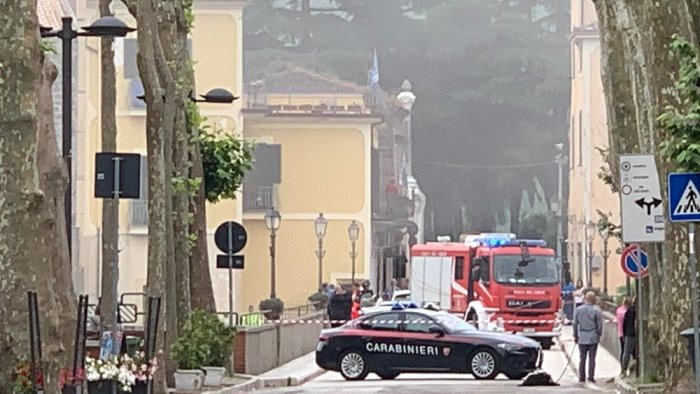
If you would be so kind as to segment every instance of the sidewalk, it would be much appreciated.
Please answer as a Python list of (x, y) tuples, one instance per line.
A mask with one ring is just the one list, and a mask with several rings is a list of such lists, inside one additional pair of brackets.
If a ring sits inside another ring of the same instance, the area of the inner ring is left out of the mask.
[[(596, 361), (596, 373), (595, 377), (597, 384), (587, 384), (586, 386), (597, 390), (604, 391), (611, 387), (616, 377), (620, 376), (621, 370), (620, 363), (617, 357), (613, 355), (600, 345), (597, 350)], [(574, 343), (572, 326), (563, 326), (561, 335), (558, 340), (562, 350), (569, 361), (569, 365), (578, 377), (579, 355), (578, 346)]]
[(254, 376), (245, 382), (234, 386), (213, 391), (205, 392), (202, 394), (226, 394), (241, 393), (266, 388), (271, 388), (293, 386), (301, 385), (319, 376), (325, 372), (316, 365), (315, 360), (315, 352), (311, 352), (298, 358), (258, 376)]

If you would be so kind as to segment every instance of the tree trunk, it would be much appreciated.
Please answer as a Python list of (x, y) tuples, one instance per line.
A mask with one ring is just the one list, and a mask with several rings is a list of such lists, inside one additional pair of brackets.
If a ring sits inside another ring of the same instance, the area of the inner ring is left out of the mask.
[[(167, 252), (167, 241), (166, 224), (168, 215), (165, 202), (166, 191), (165, 172), (165, 159), (163, 143), (163, 122), (164, 106), (163, 102), (164, 94), (158, 72), (156, 57), (157, 22), (156, 15), (156, 5), (153, 0), (138, 0), (136, 16), (138, 27), (138, 51), (137, 62), (144, 89), (147, 105), (146, 128), (148, 163), (148, 212), (149, 222), (148, 243), (147, 292), (149, 297), (161, 297), (161, 302), (166, 303), (164, 290)], [(156, 349), (164, 349), (164, 329), (162, 323), (158, 333)], [(160, 375), (156, 381), (163, 386), (164, 371), (160, 369)]]
[[(119, 204), (118, 199), (103, 199), (102, 214), (102, 259), (103, 263), (101, 283), (101, 331), (115, 330), (117, 322), (118, 285), (119, 275), (118, 250)], [(114, 53), (112, 47), (114, 39), (110, 37), (102, 37), (101, 42), (101, 126), (102, 152), (117, 152), (116, 107), (116, 82), (114, 62)], [(101, 16), (111, 16), (110, 6), (111, 0), (100, 0), (99, 8)]]
[[(664, 131), (657, 128), (656, 120), (666, 105), (677, 101), (672, 95), (673, 79), (678, 67), (670, 55), (669, 46), (673, 33), (680, 33), (687, 36), (692, 22), (687, 12), (691, 7), (697, 12), (697, 1), (685, 0), (659, 3), (649, 0), (594, 0), (600, 25), (602, 49), (602, 75), (607, 107), (611, 154), (610, 165), (614, 181), (619, 182), (618, 161), (621, 153), (648, 153), (656, 155), (663, 200), (667, 201), (665, 175), (675, 169), (675, 165), (658, 156), (658, 145), (666, 137)], [(681, 375), (687, 372), (687, 353), (685, 341), (679, 334), (690, 322), (690, 306), (688, 272), (688, 238), (685, 226), (666, 224), (666, 261), (652, 266), (650, 273), (654, 279), (645, 281), (645, 300), (654, 300), (654, 307), (645, 306), (645, 360), (655, 360), (648, 364), (647, 375), (653, 380), (664, 380), (668, 391), (673, 391)], [(661, 254), (651, 246), (647, 248), (652, 256)]]
[(205, 193), (203, 165), (202, 161), (201, 150), (199, 143), (199, 130), (192, 128), (193, 135), (191, 139), (190, 152), (192, 159), (192, 177), (203, 179), (191, 204), (191, 209), (194, 216), (194, 222), (190, 230), (192, 234), (196, 234), (196, 244), (190, 260), (190, 269), (191, 275), (190, 288), (192, 307), (195, 310), (199, 309), (214, 312), (216, 311), (216, 305), (213, 293), (208, 256), (206, 210), (206, 198)]
[(71, 280), (63, 206), (66, 174), (58, 149), (53, 123), (51, 96), (51, 85), (57, 73), (52, 64), (45, 64), (37, 32), (39, 28), (35, 2), (0, 2), (0, 8), (5, 10), (0, 19), (1, 50), (3, 54), (0, 70), (0, 141), (0, 201), (2, 208), (0, 215), (0, 279), (0, 347), (4, 353), (0, 360), (0, 393), (9, 393), (12, 387), (10, 374), (18, 357), (29, 355), (28, 330), (27, 291), (36, 291), (38, 296), (42, 332), (44, 367), (47, 374), (47, 393), (58, 393), (58, 369), (65, 366), (71, 343), (71, 329), (74, 325), (75, 303)]

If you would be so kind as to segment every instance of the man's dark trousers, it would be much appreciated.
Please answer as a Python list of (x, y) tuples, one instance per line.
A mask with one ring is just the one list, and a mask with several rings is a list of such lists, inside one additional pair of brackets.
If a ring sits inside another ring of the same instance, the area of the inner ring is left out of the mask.
[(595, 360), (597, 351), (598, 344), (579, 344), (580, 361), (579, 364), (579, 382), (586, 382), (586, 358), (588, 357), (588, 381), (594, 381), (595, 364)]

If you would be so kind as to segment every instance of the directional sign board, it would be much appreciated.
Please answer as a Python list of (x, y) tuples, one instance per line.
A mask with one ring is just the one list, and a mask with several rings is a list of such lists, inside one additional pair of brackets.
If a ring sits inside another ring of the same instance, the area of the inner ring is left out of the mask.
[(658, 174), (653, 155), (620, 155), (620, 181), (622, 221), (622, 234), (623, 242), (629, 243), (646, 242), (664, 242), (664, 219)]
[(626, 247), (621, 256), (621, 266), (623, 271), (631, 278), (637, 278), (638, 269), (641, 265), (642, 271), (642, 277), (646, 277), (648, 274), (648, 257), (647, 253), (636, 245)]
[(228, 268), (235, 269), (244, 269), (244, 256), (240, 255), (230, 256), (231, 258), (227, 255), (218, 254), (217, 257), (216, 264), (217, 268), (221, 268), (224, 269)]
[(700, 221), (700, 194), (697, 187), (700, 186), (700, 173), (672, 173), (668, 175), (669, 220), (672, 222), (695, 222)]

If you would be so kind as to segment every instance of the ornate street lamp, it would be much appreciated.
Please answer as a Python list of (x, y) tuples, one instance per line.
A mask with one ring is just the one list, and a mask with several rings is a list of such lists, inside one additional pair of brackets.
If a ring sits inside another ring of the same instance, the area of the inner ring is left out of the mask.
[(315, 227), (315, 233), (318, 240), (318, 250), (315, 252), (318, 259), (318, 288), (320, 292), (322, 288), (323, 269), (322, 266), (322, 261), (325, 254), (325, 250), (323, 250), (323, 239), (326, 233), (327, 225), (327, 220), (324, 218), (323, 213), (319, 213), (319, 215), (316, 219), (314, 223)]
[(587, 275), (587, 286), (592, 286), (592, 272), (593, 250), (593, 241), (595, 237), (596, 229), (596, 225), (590, 220), (585, 226), (585, 236), (587, 243), (587, 253), (588, 261), (586, 273)]
[(351, 283), (354, 284), (355, 282), (355, 266), (356, 258), (358, 254), (356, 250), (356, 243), (359, 237), (359, 233), (360, 229), (359, 226), (354, 219), (348, 227), (348, 232), (349, 238), (351, 242), (351, 248), (350, 255), (352, 262), (351, 279)]
[(67, 181), (64, 204), (68, 247), (70, 261), (72, 254), (72, 132), (73, 127), (72, 110), (72, 40), (80, 36), (105, 37), (125, 37), (128, 33), (137, 30), (128, 26), (118, 18), (111, 16), (103, 16), (89, 26), (84, 27), (80, 30), (73, 30), (73, 17), (62, 17), (62, 30), (54, 30), (49, 27), (40, 26), (39, 31), (42, 38), (56, 37), (61, 39), (62, 43), (62, 126), (62, 154), (67, 170)]
[(225, 89), (221, 88), (210, 89), (205, 95), (200, 95), (201, 99), (197, 99), (192, 93), (190, 98), (193, 102), (214, 103), (229, 104), (240, 98), (235, 96), (231, 92)]
[(607, 297), (608, 293), (608, 259), (611, 253), (608, 249), (608, 243), (610, 235), (610, 231), (606, 223), (604, 228), (599, 229), (599, 233), (603, 241), (603, 249), (602, 253), (603, 261), (603, 292)]
[(270, 298), (276, 298), (275, 267), (276, 245), (275, 246), (276, 237), (276, 232), (279, 230), (281, 222), (281, 216), (279, 212), (273, 207), (266, 212), (265, 219), (265, 224), (267, 228), (270, 232), (270, 243), (271, 273), (271, 287)]

